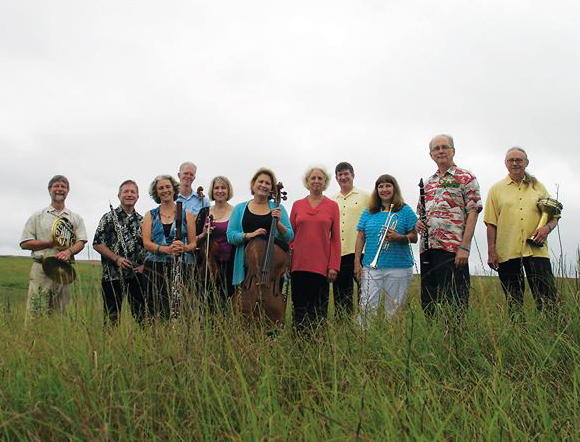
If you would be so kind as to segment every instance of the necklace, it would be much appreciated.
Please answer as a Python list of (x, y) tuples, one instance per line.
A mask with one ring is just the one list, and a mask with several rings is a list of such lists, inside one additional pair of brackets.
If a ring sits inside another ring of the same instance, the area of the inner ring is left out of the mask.
[(161, 218), (167, 220), (171, 220), (174, 218), (175, 212), (175, 207), (172, 212), (168, 214), (164, 214), (160, 209), (160, 212)]

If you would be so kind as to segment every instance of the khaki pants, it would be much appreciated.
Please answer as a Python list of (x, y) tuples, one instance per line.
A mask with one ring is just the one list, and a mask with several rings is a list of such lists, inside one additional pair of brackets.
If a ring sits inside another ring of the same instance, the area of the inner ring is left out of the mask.
[(44, 272), (40, 263), (34, 262), (31, 269), (27, 303), (27, 317), (31, 318), (38, 317), (47, 316), (56, 311), (63, 314), (70, 297), (69, 285), (63, 285), (55, 282), (48, 278)]

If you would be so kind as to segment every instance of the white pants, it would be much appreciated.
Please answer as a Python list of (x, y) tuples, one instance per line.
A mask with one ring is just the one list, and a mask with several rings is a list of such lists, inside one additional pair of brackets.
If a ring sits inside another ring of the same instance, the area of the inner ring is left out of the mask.
[(60, 284), (48, 278), (44, 272), (41, 263), (33, 262), (31, 269), (30, 275), (27, 305), (27, 318), (47, 316), (54, 312), (63, 313), (70, 298), (70, 294), (69, 285)]
[(362, 324), (370, 316), (376, 314), (382, 298), (386, 314), (391, 317), (395, 314), (399, 307), (405, 303), (407, 295), (407, 291), (412, 277), (412, 268), (395, 268), (373, 269), (365, 266), (362, 270), (362, 278), (360, 289), (360, 315), (359, 320)]

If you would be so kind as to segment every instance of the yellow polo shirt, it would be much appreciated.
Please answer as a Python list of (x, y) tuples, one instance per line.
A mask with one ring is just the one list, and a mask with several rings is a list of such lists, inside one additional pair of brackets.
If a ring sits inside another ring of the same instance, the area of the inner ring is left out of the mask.
[(369, 202), (369, 194), (357, 188), (353, 188), (349, 195), (343, 196), (340, 192), (332, 198), (338, 203), (340, 215), (341, 245), (341, 256), (354, 253), (357, 234), (356, 226), (365, 207), (367, 207)]
[(535, 231), (541, 216), (537, 203), (540, 198), (550, 196), (543, 184), (537, 182), (533, 189), (526, 180), (518, 185), (509, 176), (496, 183), (490, 189), (485, 206), (484, 221), (487, 224), (495, 225), (497, 229), (496, 242), (496, 252), (500, 263), (512, 259), (530, 256), (550, 258), (547, 242), (541, 247), (532, 246), (526, 241)]

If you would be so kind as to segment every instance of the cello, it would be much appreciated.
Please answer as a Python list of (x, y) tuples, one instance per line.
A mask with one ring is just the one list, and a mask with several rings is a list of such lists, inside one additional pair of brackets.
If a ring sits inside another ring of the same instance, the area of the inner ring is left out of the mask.
[[(261, 305), (267, 317), (276, 324), (283, 323), (286, 309), (286, 300), (282, 294), (281, 285), (282, 278), (289, 267), (289, 253), (285, 250), (275, 241), (278, 219), (272, 217), (270, 229), (268, 238), (256, 237), (250, 240), (246, 246), (245, 253), (246, 277), (241, 286), (242, 313), (249, 316), (253, 315), (257, 306)], [(287, 200), (287, 192), (283, 191), (283, 183), (278, 183), (269, 198), (274, 199), (274, 208), (278, 208), (282, 200)]]

